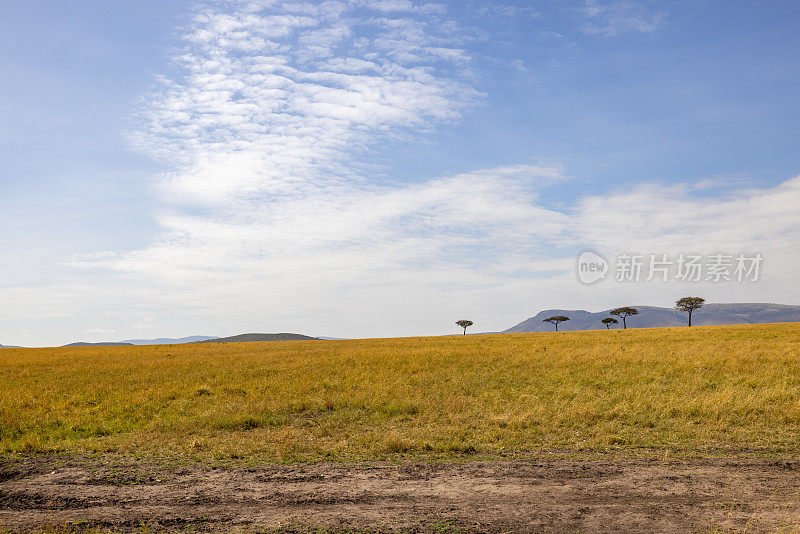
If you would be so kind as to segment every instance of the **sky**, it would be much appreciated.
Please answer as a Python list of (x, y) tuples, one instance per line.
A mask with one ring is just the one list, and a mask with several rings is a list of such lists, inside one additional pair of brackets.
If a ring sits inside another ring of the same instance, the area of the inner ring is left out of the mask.
[[(522, 2), (375, 0), (82, 1), (66, 3), (9, 0), (0, 19), (0, 297), (0, 345), (51, 346), (69, 342), (287, 331), (338, 338), (458, 334), (457, 319), (473, 319), (475, 331), (500, 331), (548, 308), (600, 310), (625, 305), (672, 305), (680, 296), (703, 296), (708, 302), (766, 302), (800, 305), (800, 98), (800, 5), (796, 2), (583, 0)], [(605, 262), (604, 276), (589, 283), (577, 273), (584, 250)], [(699, 276), (686, 276), (686, 264), (701, 265)]]

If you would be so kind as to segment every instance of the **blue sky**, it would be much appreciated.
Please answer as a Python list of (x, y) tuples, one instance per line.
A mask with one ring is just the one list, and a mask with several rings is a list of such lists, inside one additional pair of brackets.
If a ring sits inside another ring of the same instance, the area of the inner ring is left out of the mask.
[[(0, 180), (0, 245), (5, 252), (0, 274), (0, 343), (31, 345), (194, 334), (224, 335), (248, 331), (289, 331), (345, 337), (449, 333), (455, 319), (468, 315), (480, 330), (501, 330), (549, 307), (598, 309), (625, 304), (668, 305), (688, 291), (718, 302), (753, 301), (800, 303), (797, 274), (800, 188), (798, 150), (800, 63), (800, 6), (795, 2), (642, 2), (621, 0), (561, 2), (415, 2), (403, 0), (266, 1), (208, 2), (8, 2), (0, 24)], [(578, 282), (573, 271), (575, 255), (586, 248), (605, 254), (760, 253), (765, 258), (758, 283), (603, 282), (589, 287)]]

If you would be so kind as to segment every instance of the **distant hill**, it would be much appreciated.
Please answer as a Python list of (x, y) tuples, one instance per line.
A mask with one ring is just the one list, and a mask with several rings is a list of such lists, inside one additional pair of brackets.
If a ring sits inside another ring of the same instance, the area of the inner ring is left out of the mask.
[(175, 338), (167, 338), (145, 339), (124, 340), (120, 343), (125, 343), (135, 345), (156, 345), (179, 344), (201, 342), (217, 339), (217, 336), (187, 336), (189, 337)]
[[(693, 325), (722, 325), (800, 322), (800, 306), (758, 303), (743, 303), (715, 304), (711, 303), (694, 312), (692, 320)], [(571, 319), (558, 325), (560, 331), (592, 330), (605, 328), (601, 321), (604, 317), (609, 317), (608, 310), (596, 313), (580, 310), (551, 309), (542, 311), (536, 315), (504, 331), (504, 333), (533, 332), (547, 332), (555, 330), (553, 326), (543, 322), (544, 319), (556, 315), (565, 315)], [(634, 306), (640, 313), (627, 319), (628, 328), (664, 327), (687, 326), (687, 314), (670, 308), (647, 306)], [(619, 326), (623, 324), (621, 318)]]
[(292, 333), (273, 333), (269, 334), (259, 333), (250, 333), (220, 338), (216, 338), (198, 342), (201, 343), (218, 343), (241, 342), (281, 341), (292, 340), (319, 340), (320, 338), (313, 337)]
[(100, 342), (96, 343), (80, 342), (74, 342), (76, 343), (67, 344), (62, 347), (78, 347), (101, 346), (132, 346), (132, 343), (120, 342)]
[(15, 346), (10, 346), (0, 345), (0, 349), (5, 348), (21, 348), (23, 347)]

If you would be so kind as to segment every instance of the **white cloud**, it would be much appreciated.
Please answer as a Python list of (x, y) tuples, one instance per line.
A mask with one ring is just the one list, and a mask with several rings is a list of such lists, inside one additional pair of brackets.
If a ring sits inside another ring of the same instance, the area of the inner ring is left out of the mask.
[[(175, 59), (184, 69), (183, 77), (163, 80), (163, 91), (153, 96), (150, 107), (143, 113), (141, 129), (132, 136), (135, 144), (145, 151), (180, 163), (176, 171), (163, 176), (164, 196), (214, 207), (257, 196), (287, 195), (295, 197), (355, 179), (354, 157), (378, 142), (424, 130), (435, 124), (459, 119), (461, 110), (479, 100), (480, 94), (452, 73), (456, 63), (461, 70), (469, 60), (453, 35), (438, 35), (429, 18), (416, 18), (405, 2), (357, 2), (363, 8), (386, 11), (411, 11), (413, 15), (392, 18), (368, 16), (357, 18), (348, 5), (339, 3), (308, 6), (301, 4), (272, 2), (265, 11), (247, 3), (247, 11), (224, 12), (209, 8), (198, 14), (188, 34), (186, 49)], [(355, 37), (354, 28), (368, 28), (373, 37)]]
[[(247, 276), (255, 266), (273, 273), (296, 270), (296, 262), (351, 263), (350, 269), (362, 261), (367, 246), (383, 270), (412, 261), (445, 261), (434, 254), (440, 239), (450, 238), (453, 244), (487, 239), (489, 230), (507, 224), (510, 212), (534, 219), (545, 211), (512, 196), (514, 191), (531, 187), (539, 177), (555, 175), (554, 169), (530, 165), (504, 168), (396, 188), (371, 185), (359, 171), (359, 156), (380, 142), (410, 135), (459, 118), (461, 110), (479, 100), (481, 94), (460, 78), (455, 70), (469, 62), (450, 23), (440, 35), (430, 16), (444, 13), (439, 6), (401, 1), (359, 2), (310, 5), (275, 1), (264, 7), (247, 3), (244, 12), (207, 8), (196, 16), (184, 50), (177, 59), (184, 70), (183, 77), (163, 80), (163, 91), (153, 96), (134, 141), (142, 150), (180, 162), (177, 168), (160, 179), (161, 196), (169, 202), (203, 207), (203, 215), (187, 215), (181, 206), (160, 218), (166, 232), (160, 242), (146, 249), (95, 262), (122, 270), (184, 280), (212, 277), (219, 272)], [(496, 212), (491, 197), (506, 204), (507, 209)], [(358, 253), (346, 258), (346, 250)]]
[(512, 18), (520, 18), (525, 17), (533, 19), (538, 19), (542, 18), (542, 14), (534, 8), (529, 6), (525, 7), (507, 5), (493, 1), (476, 9), (475, 14), (482, 16), (498, 16)]
[(537, 184), (558, 179), (558, 168), (536, 165), (519, 165), (474, 172), (417, 184), (390, 187), (355, 183), (343, 183), (319, 190), (235, 204), (236, 213), (223, 211), (212, 217), (177, 214), (163, 216), (160, 222), (168, 230), (161, 242), (144, 250), (128, 253), (122, 258), (101, 254), (88, 259), (90, 264), (101, 264), (121, 270), (191, 282), (214, 280), (224, 282), (233, 272), (240, 278), (271, 276), (287, 276), (296, 271), (298, 261), (305, 266), (316, 265), (320, 270), (340, 264), (355, 274), (365, 262), (373, 272), (379, 269), (385, 274), (415, 264), (424, 270), (437, 265), (462, 264), (466, 255), (470, 265), (481, 263), (491, 265), (508, 247), (529, 248), (531, 242), (542, 243), (561, 232), (567, 215), (535, 205)]
[(713, 196), (698, 193), (689, 183), (670, 186), (646, 184), (629, 191), (581, 199), (577, 213), (576, 223), (581, 241), (605, 250), (615, 251), (654, 253), (762, 253), (765, 257), (766, 274), (772, 276), (775, 281), (800, 279), (795, 267), (800, 261), (800, 251), (788, 244), (795, 242), (800, 232), (800, 217), (796, 208), (800, 204), (800, 175), (774, 187), (762, 189), (752, 188), (735, 190)]
[(353, 0), (350, 4), (378, 11), (389, 13), (394, 12), (407, 13), (436, 14), (446, 14), (447, 8), (442, 4), (413, 2), (410, 0)]

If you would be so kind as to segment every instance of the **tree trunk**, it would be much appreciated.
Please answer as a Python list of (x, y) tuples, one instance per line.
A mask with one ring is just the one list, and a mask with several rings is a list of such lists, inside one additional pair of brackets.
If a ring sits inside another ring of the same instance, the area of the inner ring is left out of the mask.
[(692, 325), (692, 321), (691, 323), (692, 317), (692, 312), (691, 310), (687, 313), (689, 313), (688, 326), (691, 327)]
[(466, 328), (468, 327), (464, 327), (464, 331), (463, 335), (466, 335)]
[(558, 324), (557, 322), (553, 324), (555, 324), (555, 331), (558, 332)]
[(623, 318), (623, 321), (624, 329), (628, 328), (626, 326), (626, 318), (625, 316), (621, 317)]

